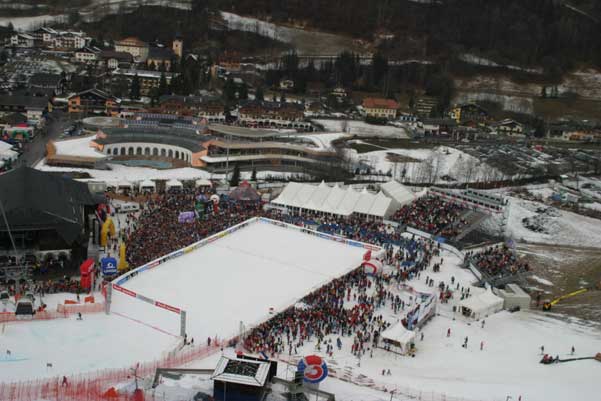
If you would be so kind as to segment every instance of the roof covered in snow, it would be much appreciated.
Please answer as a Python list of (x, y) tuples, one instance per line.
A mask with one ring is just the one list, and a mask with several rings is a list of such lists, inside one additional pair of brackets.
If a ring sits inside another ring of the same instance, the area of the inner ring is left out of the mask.
[(345, 188), (335, 185), (331, 187), (322, 181), (319, 185), (292, 182), (287, 185), (279, 196), (272, 202), (275, 204), (289, 207), (293, 207), (346, 216), (356, 213), (379, 217), (386, 217), (393, 213), (399, 205), (395, 200), (388, 197), (383, 193), (373, 194), (364, 189), (359, 192), (350, 187)]

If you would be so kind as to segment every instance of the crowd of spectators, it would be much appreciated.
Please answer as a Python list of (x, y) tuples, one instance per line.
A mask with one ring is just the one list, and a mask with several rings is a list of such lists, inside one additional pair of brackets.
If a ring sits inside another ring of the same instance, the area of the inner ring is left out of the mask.
[(447, 201), (440, 197), (429, 195), (416, 199), (412, 204), (402, 206), (390, 219), (402, 225), (412, 227), (439, 236), (450, 238), (458, 235), (466, 223), (460, 218), (466, 208), (456, 203)]
[(384, 257), (387, 263), (397, 267), (389, 274), (368, 276), (362, 268), (358, 268), (350, 273), (327, 284), (303, 298), (297, 305), (289, 308), (251, 330), (244, 339), (244, 347), (252, 352), (265, 352), (272, 355), (280, 353), (298, 354), (298, 349), (308, 341), (316, 341), (317, 348), (332, 356), (336, 348), (343, 349), (341, 338), (348, 337), (352, 338), (349, 351), (355, 356), (359, 358), (367, 354), (371, 356), (373, 349), (379, 346), (380, 334), (392, 324), (384, 318), (383, 308), (388, 307), (397, 315), (405, 316), (402, 321), (405, 326), (416, 305), (409, 305), (391, 289), (417, 276), (427, 268), (433, 255), (437, 254), (438, 248), (431, 243), (419, 240), (419, 258), (406, 263), (407, 252), (402, 248), (395, 250), (387, 244)]
[(501, 277), (514, 274), (525, 271), (529, 271), (529, 266), (527, 262), (520, 262), (517, 258), (515, 252), (504, 244), (488, 248), (481, 252), (477, 253), (470, 252), (466, 253), (466, 257), (475, 265), (477, 269), (491, 277)]
[[(216, 212), (213, 207), (213, 203), (208, 199), (210, 195), (191, 190), (175, 193), (158, 195), (145, 204), (144, 209), (137, 218), (133, 217), (130, 224), (134, 228), (125, 237), (127, 249), (127, 260), (130, 266), (136, 267), (169, 253), (175, 251), (259, 214), (262, 205), (258, 202), (237, 202), (224, 198), (220, 200)], [(187, 223), (179, 223), (178, 218), (180, 212), (194, 211), (199, 202), (198, 198), (202, 198), (199, 218)]]

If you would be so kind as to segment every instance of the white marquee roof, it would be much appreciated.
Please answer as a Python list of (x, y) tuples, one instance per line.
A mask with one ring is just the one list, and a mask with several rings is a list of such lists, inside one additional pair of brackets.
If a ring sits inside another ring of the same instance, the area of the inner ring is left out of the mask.
[(411, 331), (407, 329), (403, 326), (402, 322), (398, 322), (398, 323), (392, 326), (381, 333), (381, 338), (400, 343), (404, 348), (415, 339), (415, 332)]
[(401, 205), (407, 204), (415, 200), (416, 196), (410, 189), (396, 181), (392, 180), (380, 186), (383, 193), (397, 201)]
[(279, 196), (272, 202), (275, 204), (290, 207), (295, 207), (346, 216), (356, 213), (365, 214), (380, 217), (386, 217), (391, 214), (398, 208), (399, 204), (394, 200), (388, 197), (381, 192), (375, 195), (365, 190), (359, 192), (349, 187), (343, 189), (336, 184), (332, 188), (323, 182), (318, 185), (291, 182), (287, 185)]

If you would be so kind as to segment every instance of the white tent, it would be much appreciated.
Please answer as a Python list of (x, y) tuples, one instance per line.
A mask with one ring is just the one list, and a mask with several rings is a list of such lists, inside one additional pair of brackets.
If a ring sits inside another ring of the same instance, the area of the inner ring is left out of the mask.
[(479, 294), (474, 294), (460, 302), (460, 310), (463, 315), (471, 318), (477, 320), (487, 317), (502, 310), (503, 308), (504, 300), (501, 298), (493, 294), (491, 290), (487, 290)]
[(134, 186), (131, 182), (124, 180), (117, 183), (117, 190), (120, 191), (124, 191), (133, 190)]
[(390, 327), (381, 333), (382, 342), (386, 345), (386, 349), (396, 353), (406, 354), (412, 349), (411, 344), (413, 344), (415, 339), (415, 332), (408, 330), (403, 326), (402, 322), (398, 322), (398, 323)]
[(153, 181), (149, 180), (145, 180), (141, 182), (140, 183), (139, 185), (140, 191), (152, 192), (156, 191), (156, 185)]
[(179, 181), (174, 179), (167, 181), (166, 185), (166, 189), (168, 190), (175, 189), (181, 189), (183, 188), (183, 184)]
[(199, 179), (195, 181), (195, 185), (197, 188), (212, 187), (212, 182), (206, 179)]
[(377, 194), (370, 193), (365, 189), (360, 192), (356, 191), (350, 187), (344, 189), (336, 184), (332, 188), (323, 181), (318, 185), (291, 182), (285, 187), (281, 193), (272, 203), (277, 206), (282, 206), (288, 208), (297, 208), (338, 215), (343, 216), (348, 216), (354, 213), (383, 218), (387, 217), (395, 211), (398, 207), (398, 203), (381, 192)]
[(416, 196), (410, 189), (396, 181), (392, 180), (380, 186), (382, 192), (387, 196), (395, 200), (400, 206), (411, 203), (416, 197)]

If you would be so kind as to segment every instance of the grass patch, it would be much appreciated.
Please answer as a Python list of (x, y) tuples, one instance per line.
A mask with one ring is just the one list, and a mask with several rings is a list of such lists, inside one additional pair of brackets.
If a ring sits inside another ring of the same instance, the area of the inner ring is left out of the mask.
[(557, 119), (563, 117), (571, 117), (585, 119), (601, 119), (601, 101), (582, 99), (548, 99), (538, 98), (534, 100), (534, 110), (535, 114), (546, 119)]

